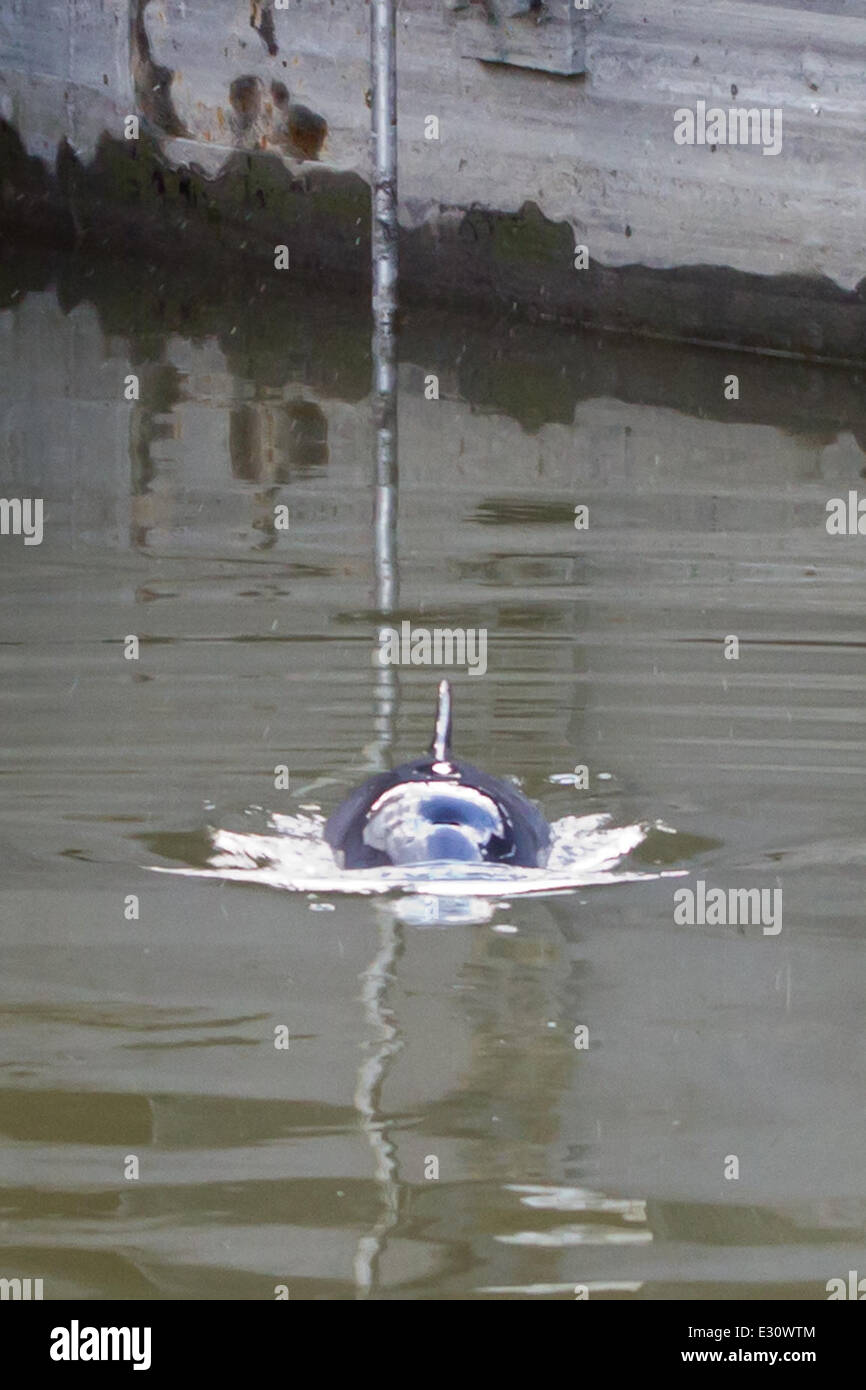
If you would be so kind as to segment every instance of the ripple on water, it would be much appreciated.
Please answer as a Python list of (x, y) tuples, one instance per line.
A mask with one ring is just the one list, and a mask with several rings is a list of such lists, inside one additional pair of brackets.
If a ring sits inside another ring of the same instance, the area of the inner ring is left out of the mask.
[[(569, 893), (588, 886), (680, 876), (688, 870), (670, 866), (711, 845), (692, 836), (683, 836), (662, 822), (616, 826), (609, 814), (564, 817), (552, 824), (552, 846), (547, 866), (536, 869), (496, 864), (467, 865), (442, 862), (352, 870), (340, 869), (324, 837), (325, 816), (305, 813), (269, 817), (269, 833), (238, 832), (214, 827), (203, 833), (143, 836), (150, 848), (163, 857), (187, 860), (180, 867), (150, 866), (155, 872), (230, 882), (254, 883), (282, 890), (315, 894), (401, 895), (401, 918), (413, 924), (488, 921), (493, 911), (491, 900), (518, 896)], [(629, 858), (640, 850), (653, 868), (629, 866)], [(664, 840), (664, 854), (651, 848)]]

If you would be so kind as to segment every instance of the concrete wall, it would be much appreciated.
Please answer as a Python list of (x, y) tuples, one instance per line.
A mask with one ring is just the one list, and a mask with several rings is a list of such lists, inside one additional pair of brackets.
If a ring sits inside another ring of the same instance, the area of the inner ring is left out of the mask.
[[(400, 180), (404, 292), (449, 300), (475, 298), (533, 314), (612, 327), (852, 360), (866, 359), (866, 257), (861, 236), (866, 214), (862, 145), (866, 103), (866, 12), (851, 0), (775, 4), (655, 0), (594, 0), (575, 31), (573, 76), (462, 56), (501, 31), (485, 22), (477, 4), (404, 0), (399, 8)], [(272, 264), (274, 244), (289, 243), (295, 270), (361, 280), (368, 262), (368, 7), (357, 0), (290, 0), (288, 8), (237, 0), (0, 0), (1, 213), (7, 231), (110, 244), (135, 231), (150, 252), (229, 255), (240, 274), (251, 260)], [(674, 139), (676, 109), (715, 106), (782, 110), (782, 146), (774, 157), (757, 145), (679, 145)], [(535, 12), (510, 21), (523, 61), (533, 62)], [(140, 116), (140, 140), (124, 140), (124, 117)], [(589, 269), (574, 269), (575, 243), (589, 249)], [(439, 139), (424, 138), (429, 115), (439, 120)]]

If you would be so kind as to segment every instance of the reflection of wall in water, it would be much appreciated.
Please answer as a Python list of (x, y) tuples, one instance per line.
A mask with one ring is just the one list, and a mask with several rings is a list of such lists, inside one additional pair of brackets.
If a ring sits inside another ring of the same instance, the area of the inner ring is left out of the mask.
[[(531, 771), (539, 794), (545, 775), (585, 760), (593, 768), (644, 777), (657, 795), (668, 781), (731, 757), (731, 700), (721, 688), (726, 668), (710, 642), (730, 631), (759, 637), (752, 614), (758, 597), (778, 632), (815, 643), (848, 642), (850, 654), (832, 656), (844, 676), (855, 659), (853, 598), (841, 588), (850, 547), (823, 530), (825, 499), (858, 485), (863, 456), (851, 432), (833, 433), (825, 410), (820, 438), (744, 420), (731, 424), (608, 396), (579, 402), (574, 418), (526, 429), (514, 415), (465, 400), (458, 375), (442, 373), (440, 401), (424, 400), (422, 366), (401, 366), (401, 503), (398, 535), (402, 610), (415, 624), (488, 628), (490, 679), (457, 674), (457, 748), (503, 771)], [(292, 630), (321, 633), (321, 611), (351, 612), (328, 635), (352, 641), (357, 680), (372, 683), (369, 606), (373, 595), (370, 412), (353, 355), (347, 376), (338, 334), (329, 357), (310, 355), (300, 326), (291, 352), (263, 351), (242, 320), (229, 357), (215, 337), (148, 332), (128, 339), (86, 303), (63, 313), (52, 293), (32, 293), (0, 316), (5, 492), (45, 496), (47, 545), (133, 544), (155, 552), (249, 555), (272, 530), (274, 501), (290, 506), (291, 530), (278, 552), (294, 568)], [(775, 720), (788, 743), (809, 720), (830, 774), (846, 765), (845, 728), (857, 697), (853, 667), (822, 714), (812, 686), (825, 647), (753, 647), (741, 673), (735, 731), (741, 738), (772, 737)], [(397, 731), (399, 751), (415, 752), (429, 741), (431, 671), (406, 671)], [(322, 641), (316, 657), (324, 671), (347, 662), (341, 643)], [(346, 692), (341, 733), (357, 731), (357, 692)], [(132, 371), (140, 376), (140, 401), (123, 399), (123, 378)], [(575, 503), (590, 505), (590, 530), (573, 530)], [(839, 597), (827, 632), (827, 585)], [(687, 704), (695, 711), (691, 732), (680, 725)]]
[(298, 401), (288, 404), (269, 404), (258, 402), (243, 405), (231, 411), (229, 425), (229, 444), (232, 476), (242, 481), (287, 485), (296, 477), (308, 477), (326, 466), (328, 458), (328, 428), (326, 416), (319, 405), (309, 401)]
[(263, 533), (265, 547), (272, 545), (277, 537), (274, 507), (280, 496), (280, 487), (289, 485), (293, 479), (313, 476), (324, 468), (328, 459), (328, 431), (327, 420), (321, 408), (312, 401), (298, 401), (287, 404), (247, 403), (232, 410), (229, 419), (229, 448), (232, 476), (241, 481), (266, 485), (253, 496), (253, 528)]
[(175, 504), (173, 493), (156, 492), (152, 489), (159, 467), (155, 454), (161, 443), (177, 437), (172, 412), (181, 398), (180, 378), (175, 365), (165, 360), (136, 362), (135, 344), (131, 344), (131, 353), (139, 383), (140, 396), (138, 401), (130, 404), (130, 544), (141, 547), (147, 546), (150, 531), (161, 524), (170, 523)]

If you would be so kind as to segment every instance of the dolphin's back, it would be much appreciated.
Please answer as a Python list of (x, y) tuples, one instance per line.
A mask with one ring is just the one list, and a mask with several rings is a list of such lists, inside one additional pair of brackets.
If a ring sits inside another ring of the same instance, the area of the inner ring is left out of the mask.
[(534, 868), (545, 863), (551, 831), (540, 812), (516, 787), (453, 758), (451, 751), (451, 693), (448, 681), (440, 681), (432, 744), (428, 755), (371, 778), (349, 796), (325, 824), (325, 838), (346, 869), (447, 860), (503, 863)]
[(386, 772), (369, 779), (350, 794), (328, 820), (325, 826), (324, 837), (335, 853), (341, 855), (345, 868), (363, 868), (381, 866), (390, 862), (387, 856), (364, 843), (363, 836), (370, 807), (391, 786), (396, 784), (397, 772)]
[[(325, 825), (325, 838), (347, 868), (364, 868), (417, 861), (422, 855), (424, 834), (429, 844), (442, 846), (441, 852), (428, 854), (430, 858), (471, 858), (486, 862), (499, 862), (534, 868), (545, 862), (550, 838), (549, 827), (540, 812), (516, 787), (452, 757), (446, 774), (430, 755), (373, 777), (349, 795)], [(477, 852), (459, 852), (457, 839), (436, 832), (447, 827), (456, 827)]]

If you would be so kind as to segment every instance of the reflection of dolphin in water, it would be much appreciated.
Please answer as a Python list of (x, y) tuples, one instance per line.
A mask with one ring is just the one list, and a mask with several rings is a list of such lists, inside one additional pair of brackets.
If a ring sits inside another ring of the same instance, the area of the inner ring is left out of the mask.
[(550, 828), (536, 807), (515, 787), (451, 757), (451, 693), (448, 681), (440, 682), (434, 736), (429, 755), (372, 778), (353, 792), (331, 817), (325, 827), (324, 836), (344, 868), (351, 869), (441, 861), (486, 862), (528, 867), (544, 866), (550, 839)]

